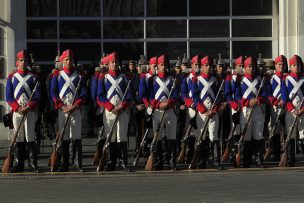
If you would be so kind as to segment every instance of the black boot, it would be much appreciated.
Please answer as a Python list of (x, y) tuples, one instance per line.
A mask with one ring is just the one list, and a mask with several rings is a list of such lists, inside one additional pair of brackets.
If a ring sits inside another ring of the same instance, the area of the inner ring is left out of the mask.
[(73, 161), (73, 167), (80, 172), (83, 172), (82, 163), (82, 140), (80, 139), (76, 140), (72, 140), (72, 145), (74, 157), (75, 157)]
[(34, 172), (39, 173), (38, 167), (37, 164), (37, 147), (36, 142), (28, 142), (27, 145), (27, 147), (29, 155), (29, 165), (30, 167)]
[(264, 168), (264, 159), (263, 157), (265, 149), (265, 144), (264, 139), (260, 140), (256, 140), (254, 141), (255, 143), (255, 154), (256, 162), (256, 166), (260, 168)]
[(223, 170), (223, 167), (220, 162), (220, 145), (218, 140), (216, 140), (212, 142), (213, 154), (213, 163), (214, 167), (215, 167), (220, 170)]
[(175, 171), (178, 170), (177, 165), (177, 144), (176, 140), (169, 140), (168, 142), (168, 146), (169, 154), (168, 152), (170, 164), (170, 169), (175, 170)]
[(10, 171), (12, 173), (23, 172), (24, 170), (24, 156), (26, 152), (25, 142), (16, 142), (14, 146), (14, 162), (12, 167)]
[(120, 165), (123, 170), (129, 171), (128, 166), (127, 168), (128, 162), (128, 155), (127, 142), (119, 142), (121, 143), (116, 143), (118, 144), (119, 162)]
[(146, 138), (146, 140), (144, 144), (144, 151), (143, 155), (145, 162), (144, 164), (146, 164), (147, 161), (150, 153), (150, 148), (152, 140), (152, 138)]
[(252, 156), (252, 145), (251, 141), (244, 141), (243, 146), (241, 148), (241, 168), (250, 168)]
[(116, 167), (117, 153), (117, 142), (110, 142), (109, 147), (109, 161), (107, 163), (107, 169), (105, 170), (110, 171), (114, 171)]
[(272, 141), (273, 145), (272, 143), (273, 149), (273, 156), (272, 160), (275, 161), (279, 161), (280, 159), (281, 149), (280, 134), (275, 134), (272, 139), (273, 139)]
[(289, 167), (293, 167), (295, 164), (295, 139), (290, 139), (290, 140), (287, 146), (287, 166)]
[[(58, 159), (60, 162), (60, 166), (58, 170), (60, 172), (68, 172), (69, 170), (69, 140), (63, 140), (60, 147), (59, 146), (58, 153)], [(62, 160), (62, 161), (59, 160), (63, 159)]]
[(199, 168), (201, 169), (205, 169), (206, 167), (207, 162), (208, 160), (209, 154), (208, 150), (209, 152), (209, 142), (208, 140), (204, 140), (200, 145), (200, 149), (201, 153), (200, 162)]
[(195, 142), (195, 137), (189, 137), (187, 142), (186, 155), (186, 163), (189, 164), (191, 163), (192, 158), (194, 154)]
[(157, 142), (157, 149), (155, 162), (156, 162), (155, 166), (155, 170), (163, 170), (163, 153), (162, 142), (161, 140)]

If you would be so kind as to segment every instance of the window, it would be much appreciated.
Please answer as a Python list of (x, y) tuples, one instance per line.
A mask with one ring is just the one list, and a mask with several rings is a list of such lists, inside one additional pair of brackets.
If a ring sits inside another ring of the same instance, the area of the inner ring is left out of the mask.
[(189, 0), (190, 6), (190, 16), (229, 16), (229, 0), (210, 0), (206, 1), (202, 0)]
[(27, 45), (27, 49), (31, 52), (33, 53), (34, 57), (37, 61), (54, 61), (57, 54), (57, 44), (55, 43), (48, 43), (44, 42), (42, 43), (28, 43)]
[(199, 38), (218, 37), (229, 37), (229, 20), (191, 20), (190, 23), (190, 37), (193, 38)]
[(120, 21), (104, 21), (103, 24), (103, 28), (104, 32), (103, 37), (106, 39), (128, 39), (143, 38), (144, 36), (144, 34), (143, 21), (130, 21), (122, 20)]
[(38, 17), (38, 16), (43, 17), (49, 17), (56, 16), (57, 14), (57, 1), (55, 0), (43, 0), (45, 1), (37, 0), (27, 0), (26, 6), (27, 16), (31, 16)]
[(237, 41), (233, 42), (233, 54), (234, 58), (235, 58), (242, 55), (245, 56), (249, 56), (258, 57), (258, 54), (261, 53), (264, 59), (265, 58), (272, 58), (272, 42), (270, 41)]
[(260, 20), (254, 19), (243, 19), (241, 20), (233, 20), (233, 37), (272, 37), (272, 20), (270, 19), (264, 19)]
[(103, 12), (105, 17), (110, 17), (129, 16), (144, 16), (144, 0), (104, 0), (103, 8)]
[(100, 21), (61, 21), (60, 24), (60, 38), (63, 39), (100, 39)]
[(147, 0), (147, 16), (187, 16), (187, 0)]
[(77, 16), (81, 16), (85, 17), (90, 16), (100, 16), (100, 0), (60, 0), (60, 16), (72, 16), (70, 17)]
[(193, 56), (198, 54), (202, 56), (202, 57), (208, 55), (214, 58), (217, 58), (219, 52), (220, 53), (221, 53), (223, 58), (227, 58), (226, 59), (230, 57), (229, 50), (229, 42), (227, 41), (225, 42), (191, 42), (190, 45), (191, 49), (190, 50), (190, 55)]
[(103, 49), (105, 53), (110, 53), (114, 51), (115, 51), (119, 54), (121, 61), (126, 61), (130, 59), (135, 59), (139, 58), (140, 55), (144, 54), (144, 52), (143, 43), (134, 42), (128, 43), (123, 43), (117, 42), (119, 43), (104, 43), (104, 47)]
[(95, 61), (95, 60), (100, 58), (101, 55), (100, 50), (100, 43), (60, 43), (61, 52), (67, 49), (69, 49), (73, 50), (75, 60), (80, 61), (84, 60), (89, 61)]
[(147, 50), (148, 48), (147, 54), (148, 52), (148, 58), (155, 56), (158, 56), (162, 54), (166, 54), (169, 58), (171, 60), (176, 60), (178, 56), (179, 57), (182, 56), (183, 53), (186, 53), (187, 48), (186, 47), (186, 43), (184, 42), (151, 42), (147, 43)]
[(234, 16), (256, 15), (272, 15), (272, 0), (232, 0), (232, 8), (233, 12), (232, 12)]
[(187, 32), (186, 31), (186, 21), (178, 20), (174, 21), (164, 20), (154, 20), (150, 21), (147, 21), (147, 37), (150, 38), (175, 38), (186, 37)]
[(57, 39), (57, 22), (55, 21), (27, 21), (27, 38), (32, 39)]

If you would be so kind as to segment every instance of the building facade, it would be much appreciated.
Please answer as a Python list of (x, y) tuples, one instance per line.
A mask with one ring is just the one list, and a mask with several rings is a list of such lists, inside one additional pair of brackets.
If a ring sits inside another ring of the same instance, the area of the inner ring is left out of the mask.
[[(264, 59), (270, 59), (284, 53), (289, 59), (293, 54), (304, 55), (304, 24), (304, 0), (214, 0), (210, 1), (194, 0), (46, 0), (0, 0), (0, 101), (1, 117), (10, 110), (5, 101), (5, 83), (7, 75), (12, 71), (15, 63), (15, 55), (20, 49), (27, 48), (32, 52), (38, 64), (44, 67), (52, 65), (57, 52), (70, 48), (74, 50), (78, 63), (83, 64), (90, 64), (99, 59), (102, 52), (109, 53), (115, 50), (120, 54), (123, 62), (133, 59), (138, 59), (143, 54), (148, 58), (155, 55), (166, 53), (172, 61), (186, 53), (189, 58), (195, 54), (216, 56), (219, 52), (226, 60), (231, 62), (240, 55), (255, 56), (262, 52)], [(0, 139), (7, 139), (9, 131), (0, 124)]]

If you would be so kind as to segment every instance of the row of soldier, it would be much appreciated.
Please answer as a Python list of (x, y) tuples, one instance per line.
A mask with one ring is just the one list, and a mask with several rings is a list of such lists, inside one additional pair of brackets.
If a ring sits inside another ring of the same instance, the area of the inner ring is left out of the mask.
[[(267, 144), (272, 151), (272, 158), (277, 162), (280, 158), (281, 150), (287, 151), (287, 165), (292, 167), (295, 163), (295, 138), (298, 133), (301, 141), (304, 137), (303, 113), (304, 109), (303, 104), (304, 80), (302, 70), (303, 64), (301, 58), (295, 54), (289, 61), (289, 73), (287, 59), (282, 55), (277, 57), (274, 62), (275, 66), (275, 73), (265, 70), (264, 62), (261, 58), (257, 61), (252, 57), (240, 57), (235, 60), (233, 69), (227, 69), (225, 61), (219, 57), (214, 68), (213, 59), (208, 56), (202, 58), (198, 55), (189, 60), (185, 57), (177, 62), (174, 72), (169, 70), (169, 61), (167, 56), (152, 57), (149, 61), (148, 70), (144, 71), (145, 63), (143, 57), (139, 60), (137, 67), (141, 74), (136, 73), (135, 62), (130, 60), (128, 74), (119, 69), (119, 56), (114, 52), (101, 58), (100, 65), (96, 70), (90, 81), (90, 94), (86, 89), (84, 73), (76, 69), (73, 63), (74, 56), (72, 50), (65, 50), (59, 59), (63, 66), (53, 70), (47, 86), (50, 98), (58, 117), (56, 124), (53, 128), (55, 132), (65, 129), (57, 153), (60, 160), (58, 171), (68, 171), (70, 154), (69, 150), (70, 142), (72, 146), (71, 155), (74, 167), (82, 172), (82, 143), (81, 139), (82, 115), (81, 111), (87, 94), (91, 95), (95, 109), (94, 115), (99, 137), (98, 150), (101, 152), (106, 139), (115, 121), (112, 139), (109, 144), (106, 170), (115, 170), (117, 165), (127, 170), (128, 149), (127, 138), (130, 128), (129, 122), (135, 123), (135, 129), (131, 133), (136, 133), (136, 145), (137, 153), (141, 153), (146, 160), (150, 153), (148, 145), (155, 145), (155, 170), (163, 170), (164, 158), (168, 163), (169, 168), (177, 169), (177, 161), (184, 162), (190, 165), (194, 155), (198, 155), (200, 163), (199, 168), (205, 168), (211, 152), (213, 165), (217, 168), (222, 169), (221, 158), (226, 147), (233, 148), (229, 152), (233, 166), (250, 167), (253, 152), (255, 156), (255, 164), (259, 167), (264, 167), (265, 144), (267, 131), (271, 131), (279, 117), (280, 122), (271, 138)], [(24, 170), (24, 154), (28, 151), (29, 162), (32, 169), (38, 172), (35, 136), (35, 108), (39, 105), (40, 96), (43, 91), (39, 86), (33, 92), (37, 79), (27, 68), (28, 53), (23, 50), (18, 53), (16, 62), (17, 70), (8, 76), (6, 87), (6, 98), (13, 111), (12, 119), (15, 132), (19, 132), (13, 146), (15, 156), (10, 172), (20, 172)], [(288, 144), (281, 149), (281, 136), (290, 133), (293, 121), (298, 118), (295, 129), (288, 140)], [(143, 150), (140, 145), (146, 129), (154, 129), (145, 138)], [(186, 159), (178, 158), (184, 144)], [(236, 153), (242, 153), (240, 163), (234, 158)], [(129, 80), (132, 88), (126, 88)], [(238, 143), (241, 147), (237, 148), (234, 143)], [(186, 129), (192, 129), (188, 132), (186, 136)]]

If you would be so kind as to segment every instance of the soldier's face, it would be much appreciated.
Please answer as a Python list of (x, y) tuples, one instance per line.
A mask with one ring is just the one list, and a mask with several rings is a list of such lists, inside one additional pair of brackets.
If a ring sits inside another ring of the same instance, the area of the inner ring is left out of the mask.
[(71, 57), (66, 57), (66, 59), (65, 57), (63, 61), (64, 67), (71, 68), (73, 64), (73, 61)]
[(113, 61), (110, 61), (108, 65), (110, 70), (115, 71), (119, 70), (118, 69), (118, 64), (115, 60), (111, 60)]
[(300, 64), (294, 64), (290, 66), (290, 70), (292, 73), (296, 73), (296, 74), (300, 73), (301, 69), (301, 68)]
[(166, 64), (162, 63), (160, 64), (158, 64), (158, 71), (163, 73), (166, 72)]
[(251, 65), (249, 65), (244, 68), (245, 72), (245, 74), (252, 75), (255, 73), (255, 67), (250, 64)]
[(192, 70), (196, 72), (200, 72), (199, 71), (200, 64), (198, 63), (192, 63), (191, 66)]
[(275, 65), (276, 71), (281, 72), (283, 72), (284, 67), (284, 63), (280, 62), (279, 62)]
[(224, 70), (223, 66), (217, 65), (216, 68), (217, 74), (223, 74)]
[(18, 68), (20, 68), (25, 69), (27, 65), (27, 60), (25, 58), (21, 58), (17, 60)]
[(186, 64), (182, 64), (181, 67), (182, 71), (185, 71), (187, 69), (187, 65)]
[(239, 64), (235, 66), (235, 71), (236, 69), (237, 74), (242, 75), (243, 75), (244, 71), (243, 70), (243, 64)]
[(135, 65), (132, 63), (130, 63), (129, 66), (129, 70), (132, 71), (135, 69)]
[(201, 67), (201, 71), (206, 74), (210, 74), (211, 72), (211, 66), (208, 64), (203, 64)]

